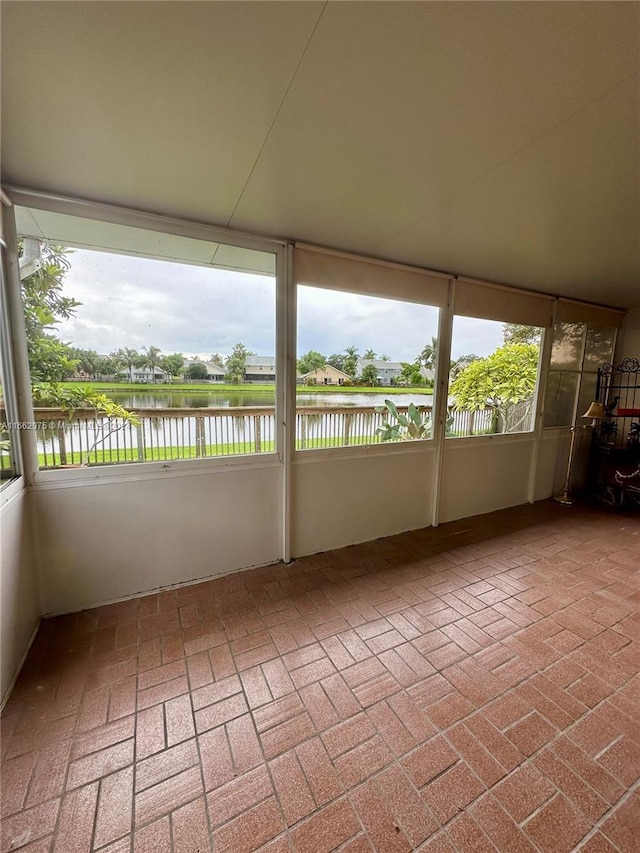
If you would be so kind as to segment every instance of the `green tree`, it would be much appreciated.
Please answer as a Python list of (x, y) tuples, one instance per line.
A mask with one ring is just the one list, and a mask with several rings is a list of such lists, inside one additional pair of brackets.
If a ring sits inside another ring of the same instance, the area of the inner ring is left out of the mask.
[(114, 354), (111, 355), (99, 357), (96, 367), (97, 375), (101, 377), (108, 376), (112, 376), (116, 374), (119, 366)]
[(380, 358), (383, 362), (387, 362), (391, 361), (391, 359), (389, 355), (385, 354), (382, 354), (381, 353)]
[(352, 378), (356, 377), (358, 357), (359, 357), (358, 348), (354, 345), (345, 348), (346, 357), (344, 358), (342, 370)]
[[(52, 332), (60, 320), (72, 317), (81, 303), (74, 299), (63, 295), (63, 278), (70, 268), (69, 251), (66, 247), (55, 244), (41, 243), (41, 264), (39, 269), (22, 280), (21, 285), (33, 397), (35, 404), (57, 407), (69, 412), (71, 417), (77, 408), (92, 408), (102, 419), (93, 445), (82, 460), (87, 463), (89, 453), (108, 436), (128, 423), (135, 425), (139, 422), (136, 416), (102, 394), (97, 393), (89, 387), (82, 387), (61, 381), (74, 373), (79, 363), (71, 346), (60, 341)], [(95, 376), (100, 360), (95, 351), (81, 351), (88, 372)]]
[(408, 385), (414, 387), (420, 387), (426, 385), (425, 380), (421, 373), (421, 361), (418, 359), (413, 363), (401, 362), (401, 368), (402, 368), (400, 377), (402, 384)]
[(331, 355), (327, 359), (327, 363), (340, 370), (344, 370), (345, 356), (340, 353), (336, 353)]
[(365, 352), (363, 356), (364, 359), (376, 359), (377, 357), (376, 353), (373, 349), (369, 348)]
[(429, 370), (433, 369), (437, 352), (437, 338), (432, 336), (430, 344), (426, 344), (418, 357), (418, 361), (427, 369)]
[(536, 381), (539, 355), (539, 347), (532, 344), (517, 344), (506, 344), (487, 357), (474, 360), (461, 371), (450, 386), (450, 393), (455, 399), (454, 407), (458, 410), (477, 411), (492, 407), (492, 432), (515, 431), (530, 414), (530, 407), (520, 407), (520, 411), (514, 410), (514, 404), (532, 399)]
[(152, 346), (148, 347), (144, 347), (143, 365), (149, 368), (151, 372), (151, 381), (155, 382), (155, 369), (160, 366), (161, 351), (158, 347)]
[(224, 368), (224, 362), (223, 358), (220, 354), (216, 353), (211, 355), (211, 362), (216, 365), (222, 368)]
[(361, 385), (369, 387), (377, 386), (379, 383), (378, 374), (378, 370), (372, 363), (364, 367), (359, 381)]
[(160, 358), (159, 363), (160, 367), (168, 374), (171, 379), (180, 377), (182, 375), (184, 368), (184, 358), (182, 354), (177, 353), (175, 354), (167, 355)]
[(191, 380), (206, 380), (208, 375), (206, 367), (204, 363), (196, 360), (188, 367), (187, 374)]
[(480, 359), (480, 357), (474, 354), (470, 354), (459, 356), (457, 359), (450, 362), (450, 378), (453, 380), (464, 369), (471, 363)]
[(503, 341), (505, 345), (515, 343), (539, 345), (541, 340), (541, 331), (539, 327), (507, 323), (503, 324)]
[(298, 359), (297, 366), (298, 375), (304, 375), (314, 370), (324, 367), (327, 362), (326, 358), (318, 351), (311, 350), (303, 355)]
[(99, 372), (99, 368), (101, 361), (101, 357), (93, 350), (73, 349), (74, 356), (78, 363), (77, 369), (81, 370), (90, 377), (95, 378)]
[(120, 368), (126, 367), (129, 373), (129, 378), (132, 383), (133, 381), (133, 368), (140, 366), (143, 360), (137, 350), (125, 347), (117, 350), (114, 355)]
[(79, 409), (93, 409), (98, 417), (98, 421), (93, 444), (82, 452), (81, 460), (83, 465), (88, 465), (91, 452), (111, 435), (125, 428), (127, 425), (136, 426), (140, 423), (139, 417), (104, 395), (99, 393), (88, 387), (77, 386), (71, 383), (38, 382), (33, 384), (34, 400), (40, 405), (60, 408), (68, 413), (69, 421), (73, 419), (74, 412)]
[(232, 351), (226, 361), (226, 379), (233, 384), (240, 384), (244, 379), (246, 368), (246, 358), (253, 354), (240, 342), (234, 346)]
[[(54, 333), (55, 328), (60, 321), (74, 316), (80, 303), (73, 298), (63, 295), (63, 278), (70, 267), (69, 250), (62, 245), (41, 243), (41, 264), (39, 269), (22, 280), (21, 288), (24, 311), (28, 355), (32, 382), (57, 382), (74, 374), (78, 363), (71, 347), (58, 339)], [(21, 241), (18, 248), (21, 255), (24, 248)]]

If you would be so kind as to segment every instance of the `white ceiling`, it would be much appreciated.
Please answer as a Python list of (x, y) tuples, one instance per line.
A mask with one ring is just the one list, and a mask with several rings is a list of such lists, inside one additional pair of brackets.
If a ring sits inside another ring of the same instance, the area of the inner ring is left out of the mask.
[(640, 306), (639, 102), (640, 4), (620, 2), (489, 3), (320, 2), (26, 2), (7, 0), (2, 4), (3, 136), (3, 179), (9, 183), (292, 238), (432, 268), (623, 307)]

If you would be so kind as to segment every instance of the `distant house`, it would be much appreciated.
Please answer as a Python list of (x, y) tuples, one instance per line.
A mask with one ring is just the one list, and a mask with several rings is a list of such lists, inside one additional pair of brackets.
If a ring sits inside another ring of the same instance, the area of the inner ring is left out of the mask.
[(276, 375), (276, 362), (274, 356), (247, 356), (245, 362), (245, 382), (266, 382), (275, 381)]
[(301, 376), (300, 378), (304, 384), (313, 385), (342, 385), (351, 381), (351, 377), (348, 374), (329, 364), (327, 364), (322, 367), (309, 372)]
[(183, 366), (184, 376), (188, 378), (188, 371), (191, 365), (195, 363), (202, 363), (207, 372), (206, 381), (215, 382), (223, 382), (226, 374), (225, 368), (221, 367), (217, 364), (213, 362), (198, 362), (194, 359), (185, 361)]
[(381, 359), (366, 359), (362, 358), (357, 360), (356, 373), (357, 378), (362, 376), (364, 369), (370, 365), (374, 366), (378, 373), (378, 381), (380, 385), (389, 386), (392, 384), (392, 379), (400, 377), (402, 370), (402, 366), (400, 362), (385, 361)]
[[(141, 383), (164, 382), (168, 381), (168, 374), (159, 367), (154, 367), (153, 371), (148, 367), (134, 367), (131, 372), (131, 381)], [(129, 375), (129, 371), (126, 371), (126, 375)], [(121, 373), (125, 374), (122, 370)]]

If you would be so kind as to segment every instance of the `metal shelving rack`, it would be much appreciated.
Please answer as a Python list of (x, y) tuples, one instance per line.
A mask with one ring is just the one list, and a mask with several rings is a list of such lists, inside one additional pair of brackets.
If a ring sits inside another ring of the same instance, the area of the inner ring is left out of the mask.
[(618, 365), (607, 364), (598, 371), (596, 399), (603, 402), (604, 416), (594, 427), (594, 487), (598, 498), (611, 505), (620, 507), (624, 502), (640, 505), (640, 359), (628, 358)]

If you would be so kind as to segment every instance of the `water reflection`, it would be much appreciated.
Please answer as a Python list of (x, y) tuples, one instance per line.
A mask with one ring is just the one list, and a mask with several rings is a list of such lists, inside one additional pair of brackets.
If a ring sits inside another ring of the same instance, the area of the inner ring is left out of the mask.
[[(110, 398), (127, 408), (222, 408), (245, 407), (271, 407), (275, 405), (275, 393), (271, 391), (263, 392), (219, 392), (198, 393), (172, 392), (109, 392)], [(379, 394), (365, 393), (301, 393), (297, 395), (297, 405), (305, 407), (340, 407), (344, 406), (363, 407), (381, 406), (389, 395), (382, 390)], [(406, 406), (413, 401), (416, 405), (429, 406), (434, 402), (432, 395), (406, 393), (389, 397), (398, 406)]]

